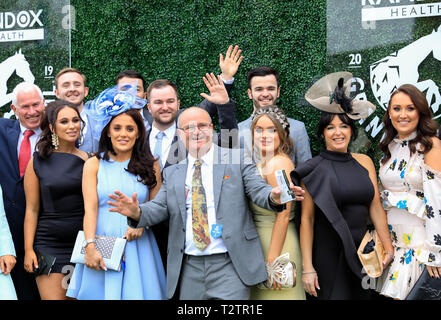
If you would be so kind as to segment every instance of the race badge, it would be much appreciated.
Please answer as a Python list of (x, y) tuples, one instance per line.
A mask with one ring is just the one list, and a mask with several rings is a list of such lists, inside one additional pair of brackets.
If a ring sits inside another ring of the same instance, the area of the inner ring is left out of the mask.
[(212, 225), (211, 236), (215, 239), (217, 239), (221, 237), (223, 230), (223, 225), (218, 224), (214, 224)]

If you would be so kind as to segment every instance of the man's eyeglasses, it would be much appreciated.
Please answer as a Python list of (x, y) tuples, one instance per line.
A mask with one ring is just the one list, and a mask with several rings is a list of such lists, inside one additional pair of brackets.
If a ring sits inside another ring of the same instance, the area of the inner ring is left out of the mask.
[(196, 131), (196, 127), (197, 129), (198, 127), (199, 131), (206, 131), (210, 129), (211, 123), (211, 122), (209, 123), (200, 123), (196, 125), (191, 125), (185, 126), (181, 128), (177, 128), (181, 130), (182, 130), (186, 133), (192, 133)]

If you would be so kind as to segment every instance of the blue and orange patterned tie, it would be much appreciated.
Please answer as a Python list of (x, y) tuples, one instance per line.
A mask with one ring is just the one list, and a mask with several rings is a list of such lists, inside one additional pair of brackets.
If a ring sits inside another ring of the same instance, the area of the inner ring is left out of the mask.
[(201, 169), (202, 161), (198, 159), (195, 162), (194, 166), (195, 166), (193, 175), (192, 180), (192, 217), (193, 239), (195, 245), (199, 250), (203, 251), (210, 244), (209, 227), (208, 222), (207, 207), (205, 190), (202, 184)]

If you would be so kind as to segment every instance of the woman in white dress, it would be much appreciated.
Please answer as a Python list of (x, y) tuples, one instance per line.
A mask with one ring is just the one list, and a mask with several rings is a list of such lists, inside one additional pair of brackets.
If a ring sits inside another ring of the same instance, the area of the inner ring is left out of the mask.
[(380, 147), (384, 154), (380, 164), (379, 176), (381, 181), (381, 197), (386, 211), (393, 244), (395, 248), (394, 259), (393, 263), (385, 270), (377, 288), (381, 294), (396, 299), (405, 299), (426, 266), (430, 277), (441, 277), (441, 141), (435, 136), (438, 124), (434, 121), (424, 94), (411, 84), (404, 84), (391, 95), (388, 108), (383, 119), (385, 130), (385, 138), (380, 142)]

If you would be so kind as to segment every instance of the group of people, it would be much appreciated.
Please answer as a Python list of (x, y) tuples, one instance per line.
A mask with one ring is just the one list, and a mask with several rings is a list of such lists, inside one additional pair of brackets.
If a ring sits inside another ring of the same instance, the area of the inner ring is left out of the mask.
[[(322, 112), (317, 131), (324, 147), (320, 154), (312, 158), (304, 123), (287, 117), (276, 101), (280, 94), (279, 74), (273, 68), (264, 66), (248, 71), (248, 95), (253, 104), (253, 113), (247, 120), (237, 123), (236, 104), (229, 96), (243, 55), (238, 46), (231, 46), (219, 60), (221, 75), (207, 74), (202, 78), (210, 94), (202, 93), (203, 101), (197, 106), (180, 109), (178, 89), (172, 81), (157, 79), (147, 87), (142, 75), (128, 69), (116, 77), (115, 84), (87, 103), (86, 77), (73, 67), (60, 70), (55, 79), (57, 100), (46, 105), (40, 89), (35, 84), (23, 83), (14, 88), (12, 105), (17, 120), (0, 119), (0, 178), (3, 200), (0, 209), (0, 299), (74, 299), (87, 300), (182, 299), (186, 300), (217, 299), (372, 299), (374, 292), (362, 287), (363, 269), (356, 251), (371, 223), (384, 247), (383, 274), (377, 281), (377, 292), (391, 298), (404, 300), (426, 267), (431, 277), (441, 276), (441, 141), (436, 137), (438, 125), (432, 117), (425, 95), (412, 85), (403, 85), (392, 94), (384, 118), (385, 136), (379, 145), (384, 156), (380, 163), (379, 180), (372, 160), (366, 155), (349, 152), (349, 143), (358, 136), (354, 120), (367, 117), (375, 108), (371, 103), (350, 98), (351, 74), (343, 72), (328, 75), (316, 82), (305, 95), (308, 102)], [(100, 235), (127, 239), (121, 270), (109, 270), (95, 242)], [(84, 264), (70, 262), (78, 231), (84, 231)], [(284, 170), (295, 201), (283, 202), (276, 174)], [(212, 118), (218, 115), (220, 132), (214, 132)], [(290, 260), (294, 270), (287, 274), (285, 260)]]

